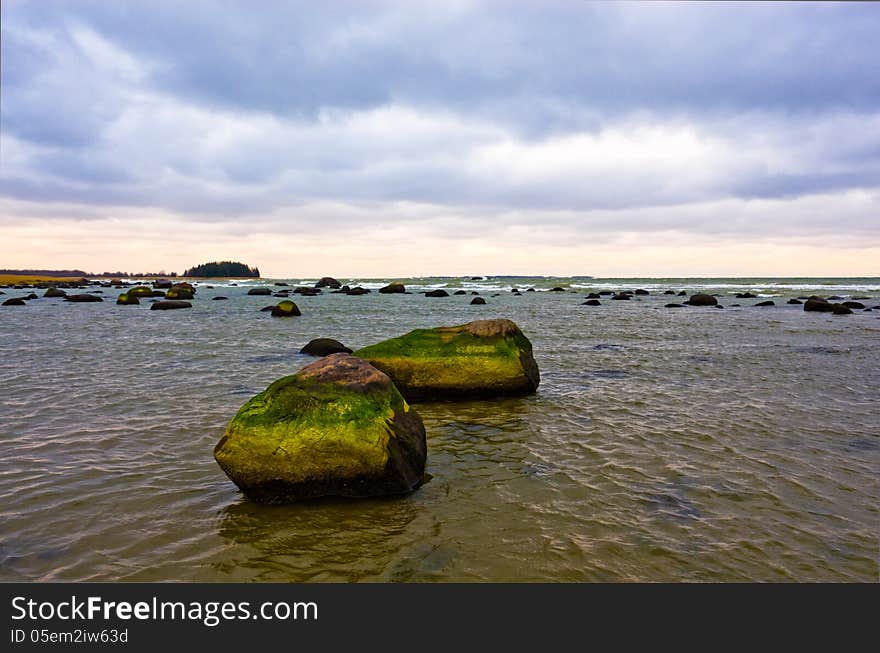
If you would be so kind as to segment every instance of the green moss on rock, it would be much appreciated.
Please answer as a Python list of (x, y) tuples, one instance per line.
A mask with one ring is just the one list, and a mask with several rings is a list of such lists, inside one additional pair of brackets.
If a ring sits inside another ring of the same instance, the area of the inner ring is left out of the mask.
[(425, 401), (479, 397), (524, 395), (534, 392), (540, 381), (539, 371), (533, 356), (531, 344), (516, 324), (506, 318), (477, 321), (458, 326), (416, 330), (404, 335), (358, 350), (355, 354), (389, 375), (405, 398), (410, 401)]
[(216, 461), (235, 484), (252, 500), (268, 503), (279, 503), (326, 496), (358, 497), (405, 493), (417, 488), (422, 482), (426, 457), (425, 431), (420, 416), (409, 407), (388, 376), (358, 358), (341, 353), (331, 355), (307, 366), (294, 375), (279, 379), (246, 403), (232, 420), (214, 451)]

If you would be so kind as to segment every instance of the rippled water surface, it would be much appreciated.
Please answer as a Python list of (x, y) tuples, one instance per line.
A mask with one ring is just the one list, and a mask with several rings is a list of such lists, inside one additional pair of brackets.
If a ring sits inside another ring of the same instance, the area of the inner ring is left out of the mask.
[[(412, 291), (438, 287), (477, 289), (489, 302), (470, 307), (470, 296), (389, 295), (296, 297), (302, 318), (274, 319), (257, 309), (278, 299), (246, 295), (248, 285), (201, 287), (191, 310), (149, 312), (149, 305), (116, 306), (114, 289), (104, 289), (105, 303), (75, 304), (40, 298), (23, 307), (0, 307), (0, 440), (3, 450), (0, 472), (0, 580), (461, 581), (878, 580), (880, 310), (841, 316), (805, 312), (784, 302), (801, 294), (869, 296), (866, 306), (880, 306), (880, 279), (815, 280), (476, 280), (408, 279)], [(212, 459), (212, 449), (230, 418), (249, 397), (314, 359), (296, 353), (312, 337), (334, 337), (355, 348), (416, 328), (460, 323), (488, 317), (509, 317), (531, 338), (543, 378), (536, 395), (521, 399), (417, 405), (428, 431), (430, 482), (406, 498), (261, 506), (246, 502)], [(664, 288), (718, 291), (726, 308), (665, 309)], [(650, 289), (648, 297), (581, 306), (589, 289)], [(568, 292), (509, 293), (510, 286), (566, 287)], [(730, 293), (749, 289), (763, 297), (737, 300)], [(778, 306), (756, 309), (753, 304), (769, 296)], [(5, 288), (3, 299), (28, 292)]]

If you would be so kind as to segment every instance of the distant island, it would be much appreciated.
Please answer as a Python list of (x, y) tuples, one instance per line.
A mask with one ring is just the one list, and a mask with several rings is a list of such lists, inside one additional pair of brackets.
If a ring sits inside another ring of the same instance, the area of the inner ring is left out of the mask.
[(183, 274), (184, 277), (260, 277), (259, 269), (255, 267), (252, 268), (241, 262), (223, 261), (202, 264), (186, 270)]

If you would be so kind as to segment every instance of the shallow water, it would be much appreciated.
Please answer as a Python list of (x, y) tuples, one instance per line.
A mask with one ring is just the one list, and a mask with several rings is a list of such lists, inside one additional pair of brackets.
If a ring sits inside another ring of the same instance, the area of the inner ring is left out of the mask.
[[(415, 581), (473, 581), (878, 580), (880, 437), (878, 414), (880, 310), (834, 317), (783, 304), (788, 297), (809, 294), (869, 295), (868, 306), (880, 305), (880, 280), (617, 280), (521, 279), (472, 280), (405, 279), (413, 290), (437, 287), (479, 289), (489, 304), (470, 307), (470, 296), (389, 295), (294, 297), (304, 316), (278, 320), (256, 310), (279, 299), (247, 296), (248, 281), (200, 289), (192, 310), (150, 312), (149, 305), (115, 306), (117, 290), (105, 289), (105, 303), (77, 304), (42, 298), (22, 307), (0, 307), (0, 440), (3, 450), (0, 484), (0, 580)], [(543, 379), (536, 396), (455, 404), (418, 404), (428, 431), (430, 483), (405, 498), (260, 506), (245, 501), (212, 459), (212, 449), (230, 418), (250, 396), (314, 359), (296, 353), (311, 337), (334, 337), (355, 348), (417, 328), (506, 316), (519, 324), (533, 343)], [(776, 308), (752, 308), (759, 299), (721, 298), (727, 308), (664, 309), (666, 288), (732, 293), (746, 289), (777, 299)], [(651, 296), (594, 307), (580, 305), (589, 289), (652, 289)], [(579, 292), (490, 295), (513, 286), (574, 288)], [(366, 287), (379, 287), (385, 280), (362, 280)], [(2, 299), (27, 292), (7, 289)], [(209, 301), (220, 293), (230, 301)]]

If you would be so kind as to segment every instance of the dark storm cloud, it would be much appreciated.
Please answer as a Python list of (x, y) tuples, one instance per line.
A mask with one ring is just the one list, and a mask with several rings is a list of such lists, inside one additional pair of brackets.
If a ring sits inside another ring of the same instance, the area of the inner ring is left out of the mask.
[(244, 211), (266, 211), (311, 200), (417, 202), (445, 205), (583, 211), (661, 206), (735, 198), (782, 198), (877, 187), (880, 179), (880, 80), (876, 36), (880, 31), (880, 13), (873, 5), (817, 4), (504, 3), (90, 2), (4, 2), (2, 19), (2, 173), (0, 194), (18, 199), (162, 207), (172, 211), (216, 213), (218, 219)]

